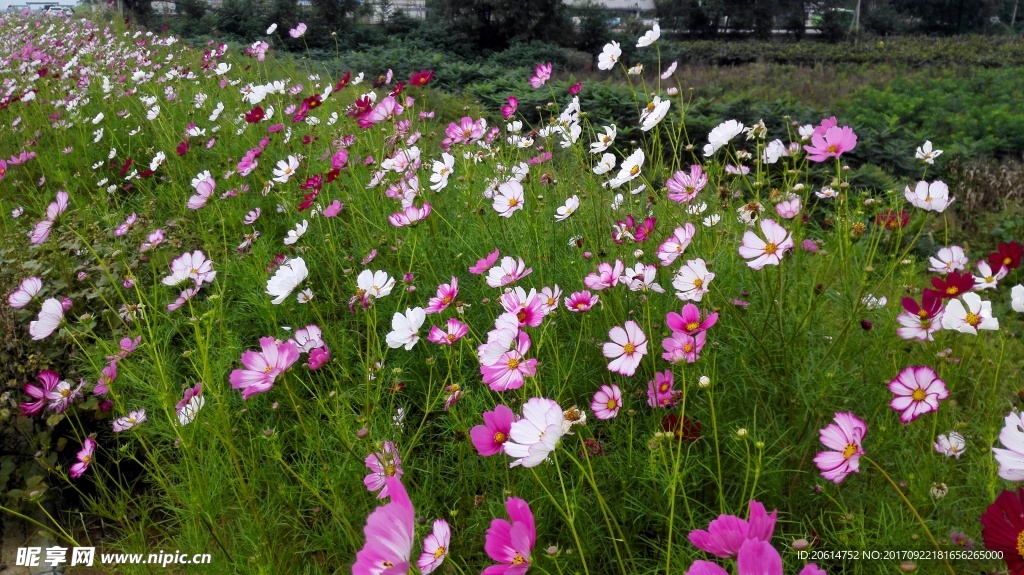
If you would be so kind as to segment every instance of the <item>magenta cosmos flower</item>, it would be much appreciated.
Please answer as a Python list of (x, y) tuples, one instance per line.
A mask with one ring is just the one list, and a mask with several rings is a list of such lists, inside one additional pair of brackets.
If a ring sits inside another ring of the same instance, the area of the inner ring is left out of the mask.
[(521, 388), (526, 377), (533, 377), (536, 372), (537, 359), (525, 359), (525, 355), (532, 345), (529, 337), (525, 332), (519, 331), (514, 348), (503, 353), (496, 362), (490, 365), (482, 365), (480, 369), (484, 384), (488, 384), (492, 390), (500, 392)]
[(780, 265), (782, 257), (787, 250), (795, 248), (792, 236), (787, 230), (773, 220), (768, 219), (760, 221), (760, 227), (765, 237), (764, 241), (752, 231), (746, 231), (743, 237), (742, 244), (738, 249), (740, 256), (748, 260), (747, 265), (756, 270), (760, 270), (766, 265)]
[(674, 377), (670, 369), (663, 372), (655, 372), (655, 379), (648, 382), (648, 404), (652, 407), (670, 407), (674, 405), (681, 394), (681, 390), (674, 389)]
[(364, 530), (366, 541), (363, 547), (356, 555), (356, 561), (352, 568), (353, 575), (374, 575), (408, 573), (414, 538), (414, 510), (410, 499), (400, 480), (395, 477), (387, 477), (385, 489), (391, 494), (391, 500), (373, 511), (368, 518)]
[(531, 85), (534, 89), (538, 89), (544, 85), (550, 79), (553, 69), (552, 63), (549, 63), (537, 65), (534, 75), (529, 80)]
[(432, 326), (430, 331), (427, 337), (428, 341), (441, 345), (452, 345), (468, 333), (468, 326), (459, 320), (451, 317), (447, 322), (447, 329), (443, 330), (436, 326)]
[(458, 278), (454, 276), (451, 279), (451, 283), (439, 285), (435, 297), (429, 299), (427, 308), (424, 310), (426, 314), (438, 313), (446, 309), (455, 299), (458, 295)]
[(23, 389), (25, 393), (37, 401), (19, 403), (20, 416), (31, 416), (40, 414), (46, 406), (48, 393), (56, 389), (60, 381), (60, 377), (56, 372), (49, 370), (42, 370), (37, 376), (38, 386), (30, 383), (25, 385)]
[(895, 396), (890, 403), (891, 408), (900, 413), (900, 419), (903, 424), (910, 423), (923, 414), (938, 410), (940, 401), (948, 398), (949, 392), (945, 383), (932, 368), (925, 366), (910, 366), (905, 368), (889, 383), (888, 388)]
[(752, 499), (749, 503), (749, 520), (744, 520), (732, 515), (722, 514), (716, 519), (710, 522), (707, 530), (695, 530), (690, 532), (688, 537), (693, 545), (706, 552), (722, 558), (736, 557), (744, 543), (748, 540), (758, 540), (770, 543), (777, 517), (777, 509), (770, 514), (767, 513), (764, 505)]
[(846, 152), (853, 150), (857, 143), (857, 136), (849, 126), (831, 126), (822, 133), (816, 133), (812, 136), (810, 145), (805, 145), (804, 149), (808, 154), (808, 160), (816, 162), (823, 162), (831, 158), (837, 158)]
[(622, 397), (620, 388), (616, 385), (602, 385), (598, 392), (593, 396), (591, 407), (595, 415), (598, 419), (605, 420), (616, 417), (618, 412), (622, 405)]
[(867, 424), (851, 412), (842, 413), (836, 412), (833, 423), (820, 430), (820, 442), (831, 450), (819, 452), (814, 459), (823, 477), (837, 484), (841, 483), (849, 473), (859, 473), (859, 457), (864, 454), (862, 443), (867, 430)]
[(93, 460), (96, 447), (96, 443), (94, 439), (90, 438), (85, 438), (82, 449), (77, 454), (77, 462), (72, 465), (70, 469), (70, 477), (73, 479), (78, 479), (84, 474)]
[(472, 443), (480, 455), (485, 457), (495, 455), (502, 452), (505, 443), (509, 438), (512, 425), (517, 418), (509, 407), (500, 404), (492, 411), (483, 413), (484, 424), (473, 427), (470, 432)]
[(536, 530), (533, 515), (526, 501), (513, 497), (506, 500), (506, 508), (511, 522), (497, 518), (492, 520), (490, 528), (486, 531), (485, 548), (488, 555), (500, 564), (488, 567), (482, 571), (482, 575), (522, 575), (529, 569), (531, 562), (531, 555), (536, 539)]
[(248, 350), (241, 355), (241, 361), (246, 370), (233, 370), (228, 379), (234, 389), (242, 389), (242, 397), (247, 400), (254, 395), (271, 389), (277, 376), (281, 374), (299, 359), (300, 353), (297, 347), (291, 342), (280, 342), (271, 337), (264, 337), (259, 339), (262, 352), (256, 352)]
[(718, 313), (709, 314), (708, 317), (702, 320), (700, 311), (698, 307), (691, 303), (686, 303), (682, 309), (682, 313), (670, 312), (666, 315), (666, 325), (674, 332), (680, 332), (693, 335), (693, 333), (709, 329), (717, 322), (718, 317)]
[(568, 297), (564, 298), (564, 303), (566, 310), (576, 313), (588, 311), (599, 302), (599, 296), (585, 290), (580, 292), (574, 292)]
[(897, 320), (901, 327), (897, 328), (897, 333), (901, 339), (918, 339), (922, 341), (934, 341), (933, 333), (942, 329), (942, 323), (943, 309), (940, 297), (936, 296), (932, 290), (925, 290), (922, 295), (922, 304), (918, 305), (917, 301), (909, 297), (903, 298), (902, 303), (904, 311), (898, 315)]
[(647, 353), (647, 338), (638, 325), (630, 319), (621, 327), (613, 327), (609, 332), (609, 336), (612, 341), (603, 344), (603, 353), (606, 358), (612, 359), (608, 366), (610, 371), (627, 376), (633, 376), (642, 359)]
[(371, 472), (364, 477), (364, 484), (369, 491), (379, 491), (376, 498), (381, 499), (388, 498), (391, 493), (387, 479), (392, 477), (397, 478), (401, 477), (404, 473), (401, 467), (401, 458), (393, 442), (388, 441), (383, 444), (381, 451), (368, 455), (364, 463)]
[(448, 553), (451, 536), (451, 532), (449, 524), (445, 520), (438, 519), (434, 521), (431, 534), (427, 535), (423, 541), (423, 552), (417, 561), (417, 565), (420, 569), (423, 575), (427, 575), (437, 569), (443, 562)]
[[(750, 539), (743, 542), (737, 555), (736, 570), (736, 575), (783, 575), (783, 566), (781, 557), (777, 550), (768, 542), (755, 539)], [(729, 571), (714, 563), (703, 560), (696, 560), (685, 575), (729, 575)], [(809, 563), (800, 571), (798, 575), (827, 575), (826, 571), (820, 568), (814, 563)]]

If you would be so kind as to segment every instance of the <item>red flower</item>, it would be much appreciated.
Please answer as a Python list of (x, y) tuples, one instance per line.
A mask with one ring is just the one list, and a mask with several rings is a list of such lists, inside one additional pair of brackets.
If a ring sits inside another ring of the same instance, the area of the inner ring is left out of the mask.
[(574, 96), (579, 94), (582, 89), (582, 82), (578, 82), (569, 87), (569, 94)]
[(315, 94), (310, 96), (303, 100), (304, 104), (306, 104), (309, 109), (315, 109), (322, 105), (322, 99), (319, 94)]
[(1003, 490), (994, 503), (990, 505), (980, 519), (984, 544), (988, 550), (1001, 552), (1009, 570), (1009, 575), (1024, 575), (1024, 487), (1015, 491)]
[(699, 439), (701, 436), (702, 427), (700, 423), (695, 421), (684, 415), (681, 420), (675, 413), (670, 413), (662, 418), (661, 423), (665, 432), (672, 432), (675, 439), (680, 441), (693, 442)]
[(179, 143), (176, 148), (176, 153), (180, 156), (184, 156), (190, 149), (190, 142), (186, 140)]
[(892, 230), (901, 229), (906, 227), (909, 221), (909, 217), (906, 210), (901, 210), (897, 212), (893, 210), (886, 210), (876, 216), (876, 225), (884, 225), (885, 229)]
[(422, 70), (415, 73), (410, 77), (409, 82), (410, 85), (419, 86), (425, 86), (434, 79), (434, 72), (431, 70)]
[(351, 78), (351, 71), (347, 71), (344, 76), (341, 77), (338, 82), (335, 86), (333, 91), (339, 91), (347, 86)]
[(405, 86), (405, 82), (399, 81), (394, 88), (390, 93), (391, 96), (398, 96), (403, 90)]
[(1019, 243), (1014, 241), (1009, 243), (1000, 243), (996, 252), (991, 253), (988, 258), (993, 270), (998, 270), (1001, 266), (1005, 266), (1008, 270), (1012, 270), (1019, 266), (1024, 255), (1024, 247)]
[(251, 111), (245, 114), (245, 118), (247, 122), (253, 124), (257, 123), (263, 119), (265, 114), (263, 109), (259, 106), (255, 106)]
[(944, 280), (938, 277), (932, 278), (931, 282), (936, 290), (931, 290), (936, 297), (943, 298), (955, 298), (971, 290), (974, 285), (974, 277), (969, 273), (950, 272)]

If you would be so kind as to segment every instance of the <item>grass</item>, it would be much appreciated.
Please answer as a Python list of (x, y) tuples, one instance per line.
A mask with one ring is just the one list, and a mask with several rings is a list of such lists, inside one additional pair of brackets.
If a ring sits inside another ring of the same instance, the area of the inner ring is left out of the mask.
[[(467, 574), (492, 563), (484, 551), (485, 534), (511, 495), (527, 500), (539, 530), (530, 567), (546, 573), (678, 573), (705, 556), (686, 537), (724, 512), (745, 517), (751, 498), (780, 511), (772, 543), (792, 573), (804, 565), (790, 543), (813, 539), (816, 549), (957, 549), (949, 533), (963, 531), (982, 548), (978, 518), (1006, 484), (991, 453), (1006, 415), (1016, 407), (1022, 354), (1020, 315), (1010, 309), (1009, 286), (1022, 280), (1017, 270), (988, 293), (1001, 329), (972, 336), (943, 329), (930, 342), (900, 339), (896, 333), (899, 299), (929, 286), (927, 256), (947, 243), (947, 218), (910, 207), (899, 192), (852, 186), (841, 161), (814, 164), (801, 155), (768, 164), (748, 159), (749, 176), (724, 174), (747, 151), (756, 159), (770, 139), (800, 139), (781, 128), (750, 140), (741, 135), (708, 159), (699, 154), (706, 140), (688, 140), (688, 93), (674, 98), (669, 114), (654, 130), (618, 139), (610, 150), (621, 160), (640, 146), (648, 157), (636, 179), (613, 191), (603, 186), (617, 171), (595, 176), (588, 146), (604, 124), (601, 117), (580, 115), (580, 139), (563, 148), (556, 133), (522, 150), (510, 144), (496, 108), (483, 111), (498, 130), (491, 146), (454, 144), (455, 170), (443, 192), (426, 190), (450, 122), (482, 114), (474, 105), (424, 87), (405, 87), (414, 103), (399, 116), (363, 129), (344, 113), (373, 80), (332, 93), (301, 122), (287, 110), (339, 80), (317, 65), (269, 56), (262, 62), (234, 51), (203, 61), (201, 52), (118, 27), (87, 29), (88, 23), (12, 17), (4, 21), (0, 54), (19, 53), (29, 40), (54, 58), (44, 65), (7, 66), (3, 74), (20, 87), (35, 86), (35, 101), (9, 102), (1, 156), (31, 151), (35, 158), (9, 166), (0, 186), (3, 214), (22, 207), (24, 215), (0, 218), (0, 285), (11, 292), (28, 275), (42, 278), (45, 290), (24, 310), (3, 310), (13, 329), (4, 348), (13, 389), (6, 395), (5, 430), (26, 453), (9, 477), (5, 510), (32, 508), (44, 496), (57, 500), (66, 543), (97, 522), (117, 533), (101, 546), (140, 554), (166, 550), (214, 554), (204, 573), (312, 574), (347, 571), (365, 542), (363, 527), (380, 502), (363, 486), (367, 457), (394, 442), (416, 513), (416, 549), (435, 517), (447, 520), (454, 532), (443, 570)], [(558, 308), (528, 332), (537, 369), (522, 387), (498, 393), (482, 382), (477, 353), (499, 315), (502, 292), (466, 270), (496, 248), (533, 269), (516, 286), (580, 291), (600, 262), (650, 263), (665, 293), (617, 286), (600, 292), (600, 304), (584, 314)], [(503, 403), (515, 411), (536, 396), (588, 413), (543, 465), (510, 468), (508, 456), (480, 457), (468, 437), (484, 413)], [(244, 401), (228, 376), (263, 337), (287, 339), (309, 324), (321, 326), (331, 359), (315, 371), (298, 361), (267, 390)], [(672, 283), (684, 262), (701, 257), (716, 275), (698, 308), (719, 316), (697, 361), (671, 364), (661, 358), (667, 313), (682, 308)], [(868, 422), (860, 471), (835, 485), (822, 477), (812, 459), (821, 448), (818, 431), (847, 410)], [(367, 187), (384, 158), (394, 158), (418, 131), (422, 162), (416, 206), (429, 202), (433, 213), (412, 227), (393, 227), (387, 219), (402, 208), (384, 189), (401, 178), (390, 173), (382, 186)], [(777, 265), (754, 271), (736, 251), (747, 230), (736, 210), (756, 200), (793, 235), (795, 246)], [(932, 366), (952, 392), (937, 411), (901, 425), (885, 385), (911, 364)], [(32, 418), (16, 416), (22, 388), (44, 367), (73, 382), (84, 379), (83, 396), (68, 410)], [(411, 351), (386, 344), (395, 314), (420, 306), (455, 275), (460, 281), (456, 304), (425, 322)], [(633, 320), (647, 336), (649, 351), (632, 377), (610, 372), (602, 350), (611, 329)], [(196, 249), (212, 260), (217, 276), (177, 311), (167, 310), (181, 290), (162, 283), (176, 257)], [(312, 301), (273, 304), (266, 291), (277, 254), (306, 261)], [(508, 178), (508, 168), (539, 156), (541, 145), (553, 157), (528, 168), (521, 211), (501, 218), (483, 190)], [(711, 181), (690, 205), (707, 204), (699, 215), (666, 198), (665, 180), (699, 162)], [(47, 298), (63, 296), (74, 302), (59, 330), (37, 343), (25, 330)], [(307, 178), (326, 174), (345, 135), (353, 135), (346, 166), (305, 211), (298, 210)], [(362, 270), (384, 270), (397, 282), (390, 294), (349, 310)], [(253, 125), (240, 118), (251, 109), (239, 89), (278, 80), (296, 92), (270, 94), (260, 105), (274, 116)], [(60, 189), (70, 192), (70, 206), (41, 245), (29, 245), (26, 236)], [(684, 255), (669, 266), (658, 266), (658, 244), (688, 222), (697, 230)], [(647, 406), (647, 382), (668, 369), (681, 395), (671, 409)], [(597, 420), (589, 402), (602, 383), (621, 387), (624, 405), (614, 420)], [(628, 216), (657, 218), (649, 240), (614, 242), (614, 226)], [(890, 573), (899, 561), (819, 560), (830, 573)], [(119, 361), (105, 397), (92, 391), (123, 337), (142, 337), (138, 349)], [(470, 333), (451, 347), (427, 342), (427, 330), (449, 318), (463, 320)], [(967, 437), (967, 451), (958, 459), (942, 457), (931, 447), (937, 435), (955, 430)], [(182, 426), (175, 405), (199, 381), (205, 403), (192, 422)], [(87, 436), (100, 446), (83, 477), (70, 480), (69, 469)], [(216, 190), (200, 210), (185, 207), (204, 169), (216, 180)], [(126, 432), (112, 434), (112, 419), (144, 407), (148, 420)], [(802, 215), (786, 221), (773, 205), (787, 192), (801, 197)], [(906, 228), (886, 229), (875, 217), (902, 208), (910, 213)], [(287, 182), (273, 182), (276, 162), (298, 158), (301, 167)], [(543, 117), (556, 119), (570, 98), (551, 89)], [(684, 69), (706, 85), (728, 85), (731, 74)], [(239, 176), (239, 158), (263, 146), (255, 172)], [(564, 222), (555, 222), (556, 209), (575, 194), (581, 207)], [(956, 562), (949, 569), (995, 568), (999, 561)], [(995, 250), (995, 243), (969, 246), (972, 262)], [(294, 245), (281, 242), (304, 219), (309, 227)], [(165, 240), (146, 252), (139, 247), (159, 227)], [(113, 232), (133, 212), (139, 219), (125, 236)], [(337, 218), (320, 213), (336, 199), (345, 205)], [(72, 58), (74, 44), (80, 68), (52, 76)], [(888, 297), (888, 305), (868, 310), (867, 296)], [(834, 200), (817, 199), (823, 185), (841, 191)], [(444, 405), (455, 384), (464, 393), (449, 410)], [(247, 250), (236, 246), (257, 229), (261, 234)], [(118, 572), (149, 573), (149, 567), (122, 565)], [(691, 425), (676, 429), (665, 418), (670, 413)], [(950, 490), (941, 500), (930, 493), (941, 482)], [(254, 207), (262, 213), (253, 225), (242, 223)], [(220, 62), (233, 65), (223, 77), (212, 71)], [(804, 239), (819, 243), (816, 253), (800, 248)], [(375, 89), (379, 104), (395, 83)], [(206, 135), (183, 136), (191, 122)], [(184, 139), (192, 144), (183, 156), (174, 151)], [(167, 157), (144, 177), (159, 151)], [(42, 476), (43, 490), (23, 484)], [(633, 107), (648, 103), (639, 89)], [(136, 67), (154, 78), (132, 78)], [(941, 561), (920, 569), (947, 569)]]

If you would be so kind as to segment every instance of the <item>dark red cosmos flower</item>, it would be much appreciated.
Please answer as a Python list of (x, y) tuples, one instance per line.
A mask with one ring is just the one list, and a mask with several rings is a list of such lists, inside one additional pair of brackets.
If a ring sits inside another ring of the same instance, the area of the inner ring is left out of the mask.
[(364, 96), (352, 103), (346, 111), (346, 115), (355, 118), (359, 118), (370, 112), (373, 107), (373, 102), (368, 97)]
[(989, 255), (989, 261), (993, 270), (998, 270), (1001, 266), (1005, 266), (1008, 270), (1012, 270), (1019, 266), (1024, 256), (1024, 247), (1019, 243), (1014, 241), (1009, 243), (1000, 243), (996, 251)]
[(665, 432), (672, 432), (675, 439), (680, 441), (693, 442), (701, 438), (702, 427), (700, 423), (684, 415), (682, 419), (673, 412), (664, 416), (661, 421), (662, 427)]
[(915, 299), (908, 297), (903, 298), (901, 303), (907, 313), (920, 317), (922, 320), (934, 318), (938, 312), (942, 310), (941, 296), (933, 290), (924, 290), (922, 297), (922, 303), (920, 306)]
[(338, 82), (335, 86), (333, 91), (339, 91), (347, 86), (351, 78), (351, 71), (347, 71), (344, 76), (341, 77)]
[(315, 175), (307, 178), (307, 179), (300, 187), (301, 189), (310, 190), (315, 190), (319, 192), (322, 186), (323, 178), (319, 173)]
[(317, 198), (320, 192), (320, 189), (316, 189), (311, 192), (305, 195), (303, 199), (298, 206), (298, 211), (303, 211), (309, 208)]
[(253, 109), (245, 114), (245, 118), (247, 122), (253, 124), (257, 123), (263, 119), (265, 115), (264, 110), (259, 106), (255, 106)]
[(431, 70), (422, 70), (412, 74), (408, 82), (410, 85), (417, 86), (424, 86), (431, 82), (436, 74)]
[(180, 156), (184, 156), (190, 149), (190, 142), (186, 140), (179, 143), (176, 148), (176, 153)]
[(309, 104), (304, 100), (299, 108), (296, 112), (292, 117), (293, 124), (294, 123), (300, 122), (304, 121), (307, 115), (310, 110)]
[(582, 82), (578, 82), (569, 87), (569, 94), (574, 96), (579, 94), (582, 89)]
[(989, 550), (1002, 552), (1003, 558), (1007, 564), (1009, 575), (1024, 575), (1024, 488), (1019, 488), (1016, 492), (1007, 490), (1003, 491), (981, 516), (980, 521), (982, 525), (982, 535), (985, 547)]
[(405, 82), (399, 81), (394, 88), (390, 93), (391, 96), (398, 96), (403, 90), (405, 86)]
[(910, 220), (906, 210), (901, 210), (897, 212), (893, 210), (886, 210), (876, 216), (876, 225), (882, 225), (889, 230), (895, 230), (905, 228)]
[(131, 157), (127, 157), (125, 161), (120, 168), (120, 174), (122, 177), (126, 175), (130, 168), (133, 163), (133, 159)]
[(930, 280), (935, 289), (925, 291), (932, 291), (934, 295), (940, 298), (954, 298), (971, 290), (974, 285), (974, 277), (969, 273), (950, 272), (945, 279), (935, 277)]
[(283, 254), (276, 254), (270, 264), (267, 266), (266, 271), (268, 274), (271, 273), (287, 259)]
[(307, 105), (310, 110), (315, 109), (321, 106), (323, 102), (320, 94), (315, 94), (304, 99), (303, 102)]

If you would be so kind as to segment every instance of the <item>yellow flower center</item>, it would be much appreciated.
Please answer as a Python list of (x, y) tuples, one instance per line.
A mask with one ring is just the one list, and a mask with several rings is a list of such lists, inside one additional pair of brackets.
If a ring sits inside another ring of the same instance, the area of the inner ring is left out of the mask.
[(628, 343), (623, 346), (624, 353), (627, 354), (633, 354), (636, 350), (636, 346), (632, 343)]
[(516, 206), (519, 203), (518, 199), (513, 197), (508, 200), (509, 206), (512, 207)]
[(928, 313), (926, 310), (922, 309), (916, 314), (923, 319), (928, 317)]
[(631, 168), (629, 173), (631, 177), (635, 176), (639, 173), (640, 169), (641, 168), (637, 165)]
[(694, 331), (699, 328), (699, 324), (696, 322), (688, 322), (685, 327), (687, 331)]
[(268, 365), (268, 366), (265, 367), (263, 371), (265, 373), (269, 373), (273, 370), (273, 366)]
[(833, 154), (837, 154), (838, 152), (838, 146), (834, 144), (833, 145), (829, 145), (826, 149), (827, 153)]
[(950, 286), (946, 289), (946, 293), (949, 295), (955, 295), (959, 293), (959, 288), (956, 286)]
[(695, 288), (699, 288), (702, 287), (703, 283), (703, 279), (699, 278), (694, 278), (692, 282)]
[(443, 547), (438, 547), (435, 551), (433, 555), (433, 556), (435, 560), (440, 558), (445, 555), (446, 551), (447, 550)]
[(448, 334), (446, 337), (449, 342), (454, 342), (456, 338), (456, 335), (454, 334)]
[(767, 255), (774, 255), (778, 248), (777, 244), (769, 242), (765, 246), (764, 250)]
[(617, 401), (616, 400), (612, 398), (607, 401), (606, 406), (608, 410), (613, 410), (617, 409), (618, 405)]
[(516, 315), (519, 322), (521, 323), (526, 321), (527, 315), (525, 311), (526, 310), (520, 310)]
[(442, 299), (442, 303), (445, 304), (450, 304), (453, 298), (450, 296), (446, 296)]
[(527, 561), (521, 554), (517, 552), (515, 556), (511, 562), (511, 565), (521, 565), (526, 563)]
[(685, 353), (691, 353), (694, 349), (694, 348), (693, 344), (687, 343), (682, 348)]
[(386, 465), (384, 470), (386, 475), (390, 476), (394, 476), (396, 472), (396, 466), (392, 463), (390, 463)]
[(967, 323), (973, 327), (977, 327), (980, 323), (981, 319), (979, 315), (969, 311), (965, 319), (966, 323)]
[(586, 304), (584, 302), (580, 302), (575, 305), (575, 308), (579, 310), (583, 310), (586, 308)]
[(493, 437), (495, 442), (500, 443), (504, 443), (507, 439), (507, 437), (505, 433), (498, 431), (496, 432), (495, 432)]
[(83, 463), (88, 464), (91, 462), (92, 458), (92, 456), (90, 455), (86, 455), (82, 457), (82, 461)]
[(993, 276), (988, 276), (985, 278), (985, 282), (988, 283), (992, 283), (994, 280)]
[(912, 398), (915, 402), (919, 402), (923, 401), (926, 397), (926, 392), (922, 389), (919, 388), (914, 390), (912, 394)]
[(1024, 559), (1024, 531), (1021, 531), (1018, 535), (1017, 540), (1017, 544), (1016, 549), (1019, 555)]
[(1008, 266), (1012, 263), (1012, 259), (1009, 257), (1005, 257), (1003, 260), (1003, 264), (1007, 266)]
[(515, 369), (519, 366), (519, 362), (518, 360), (514, 358), (510, 358), (507, 364), (509, 369)]
[(848, 443), (842, 452), (844, 459), (848, 459), (854, 455), (858, 450), (857, 445), (852, 443)]

